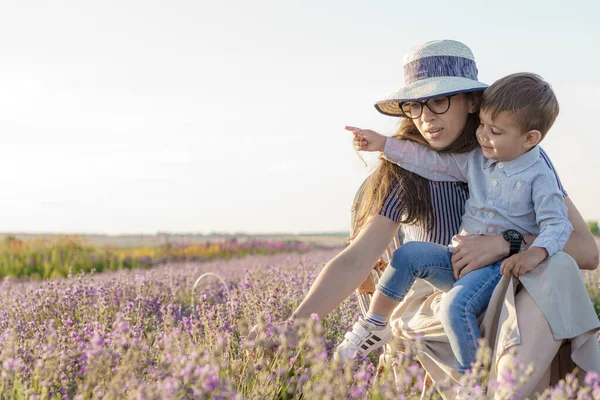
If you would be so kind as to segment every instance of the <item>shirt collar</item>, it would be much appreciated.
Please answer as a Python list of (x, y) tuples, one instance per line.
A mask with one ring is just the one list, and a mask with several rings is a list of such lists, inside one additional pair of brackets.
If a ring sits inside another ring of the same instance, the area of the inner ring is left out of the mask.
[[(540, 157), (540, 151), (539, 146), (532, 147), (532, 149), (513, 160), (509, 161), (502, 161), (504, 172), (509, 176), (519, 173), (525, 170), (534, 164)], [(487, 159), (484, 165), (484, 168), (489, 168), (500, 161)]]

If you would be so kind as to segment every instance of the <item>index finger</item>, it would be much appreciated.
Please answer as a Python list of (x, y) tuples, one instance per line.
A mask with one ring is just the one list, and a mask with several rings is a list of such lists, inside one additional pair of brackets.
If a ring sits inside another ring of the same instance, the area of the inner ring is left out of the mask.
[(458, 255), (459, 251), (460, 251), (460, 247), (457, 246), (454, 250), (451, 257), (451, 263), (454, 264), (460, 259)]
[(356, 132), (361, 130), (360, 128), (351, 126), (345, 126), (345, 128), (344, 129), (352, 132)]

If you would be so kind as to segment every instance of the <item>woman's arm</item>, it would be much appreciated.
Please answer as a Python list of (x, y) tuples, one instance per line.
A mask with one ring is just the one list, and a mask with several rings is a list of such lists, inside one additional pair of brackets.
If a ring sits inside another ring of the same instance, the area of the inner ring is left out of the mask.
[[(491, 264), (509, 255), (510, 247), (501, 235), (493, 236), (474, 235), (465, 237), (457, 237), (459, 243), (454, 252), (452, 258), (453, 268), (457, 276), (462, 277), (467, 273)], [(570, 198), (567, 195), (564, 199), (568, 210), (568, 218), (573, 227), (573, 231), (564, 247), (563, 251), (570, 255), (577, 263), (580, 269), (589, 270), (597, 269), (599, 262), (599, 255), (598, 248), (592, 235), (582, 217)], [(536, 239), (537, 235), (525, 235), (526, 249)]]
[[(583, 218), (573, 203), (567, 195), (564, 199), (567, 206), (569, 220), (573, 227), (573, 231), (563, 249), (563, 251), (570, 255), (576, 262), (581, 270), (593, 270), (597, 268), (599, 263), (599, 257), (598, 248), (592, 235)], [(538, 237), (535, 235), (527, 235), (524, 237), (527, 244), (525, 245), (526, 249)]]
[(580, 269), (589, 270), (593, 270), (597, 268), (599, 263), (599, 251), (594, 239), (585, 221), (569, 197), (564, 197), (568, 210), (568, 216), (569, 220), (573, 226), (573, 231), (563, 250), (573, 258), (578, 264)]
[(387, 217), (380, 215), (374, 215), (365, 225), (354, 240), (341, 252), (329, 262), (325, 266), (311, 287), (307, 295), (293, 314), (293, 318), (307, 318), (315, 312), (321, 319), (341, 304), (366, 278), (375, 264), (392, 240), (398, 229), (398, 225)]

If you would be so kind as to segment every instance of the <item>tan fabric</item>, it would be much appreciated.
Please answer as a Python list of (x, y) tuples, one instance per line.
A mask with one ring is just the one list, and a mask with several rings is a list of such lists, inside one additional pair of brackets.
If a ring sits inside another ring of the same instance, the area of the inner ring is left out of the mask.
[(573, 338), (592, 330), (596, 330), (600, 327), (600, 323), (585, 287), (585, 283), (576, 263), (569, 255), (564, 252), (560, 252), (551, 257), (552, 262), (544, 262), (527, 274), (519, 278), (524, 287), (528, 290), (538, 306), (545, 314), (552, 329), (555, 339)]
[[(496, 377), (499, 359), (514, 345), (526, 346), (524, 353), (535, 353), (537, 343), (522, 343), (519, 326), (526, 324), (531, 313), (537, 315), (541, 311), (546, 317), (556, 340), (566, 339), (548, 368), (551, 376), (550, 384), (554, 385), (567, 373), (572, 372), (575, 366), (580, 366), (580, 377), (586, 371), (600, 372), (600, 348), (597, 337), (600, 325), (577, 265), (573, 259), (565, 253), (559, 252), (519, 280), (513, 278), (503, 277), (494, 291), (487, 310), (481, 321), (480, 329), (493, 350), (492, 379)], [(455, 359), (441, 323), (436, 316), (443, 293), (418, 278), (404, 300), (400, 303), (391, 316), (390, 321), (395, 337), (414, 342), (418, 336), (424, 352), (418, 358), (430, 377), (438, 385), (449, 378), (458, 382), (458, 375), (455, 366)], [(354, 200), (351, 229), (354, 235), (357, 228), (356, 209), (364, 191), (364, 183), (357, 192)], [(389, 260), (392, 253), (403, 240), (401, 228), (383, 257)], [(370, 295), (363, 293), (358, 298), (364, 313), (367, 309)], [(528, 292), (539, 308), (530, 310), (531, 301), (518, 302)], [(455, 395), (452, 390), (440, 390), (443, 399), (453, 399)], [(381, 358), (382, 365), (391, 366), (391, 355), (384, 353)], [(522, 284), (528, 291), (517, 292)]]
[[(536, 393), (542, 393), (551, 383), (551, 370), (550, 366), (557, 353), (563, 345), (570, 343), (565, 340), (555, 340), (550, 326), (545, 316), (527, 290), (522, 288), (518, 292), (516, 299), (516, 312), (520, 319), (528, 322), (521, 325), (519, 330), (522, 344), (513, 348), (518, 349), (519, 359), (528, 364), (532, 364), (534, 370), (520, 389), (521, 398), (528, 398)], [(497, 357), (497, 371), (518, 371), (519, 367), (514, 365), (514, 358), (508, 355)], [(496, 392), (495, 397), (502, 400), (507, 396)]]
[[(555, 384), (561, 376), (578, 366), (585, 371), (600, 371), (600, 349), (596, 335), (600, 328), (600, 324), (586, 290), (585, 285), (575, 261), (565, 253), (561, 252), (542, 263), (528, 276), (520, 278), (522, 283), (546, 317), (556, 340), (569, 339), (559, 352), (549, 367), (553, 371), (551, 384)], [(420, 336), (424, 354), (419, 359), (434, 382), (440, 382), (449, 377), (457, 379), (454, 356), (442, 326), (436, 316), (443, 293), (422, 280), (418, 279), (405, 299), (394, 311), (390, 319), (395, 337), (403, 339), (414, 339)], [(527, 319), (517, 313), (519, 279), (503, 277), (494, 292), (487, 310), (480, 324), (481, 331), (493, 350), (492, 367), (491, 375), (494, 380), (497, 373), (497, 363), (500, 357), (513, 346), (521, 344), (519, 324), (526, 323)], [(453, 399), (453, 392), (442, 393), (443, 399)]]

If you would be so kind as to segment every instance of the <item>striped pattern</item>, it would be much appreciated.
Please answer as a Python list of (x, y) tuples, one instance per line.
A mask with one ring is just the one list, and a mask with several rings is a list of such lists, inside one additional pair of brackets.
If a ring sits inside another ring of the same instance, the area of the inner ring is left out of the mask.
[[(458, 182), (439, 182), (429, 181), (433, 209), (434, 223), (431, 233), (421, 226), (413, 225), (403, 225), (403, 231), (404, 235), (403, 242), (414, 241), (421, 241), (437, 243), (443, 245), (447, 245), (451, 242), (452, 236), (456, 234), (459, 230), (466, 200), (468, 196), (468, 191), (464, 189), (464, 185)], [(400, 213), (403, 197), (400, 186), (397, 185), (385, 202), (382, 210), (380, 214), (385, 216), (396, 222), (400, 220)]]
[(434, 56), (421, 58), (404, 65), (404, 69), (405, 85), (410, 85), (415, 82), (424, 79), (435, 77), (460, 77), (470, 79), (476, 81), (478, 76), (478, 70), (475, 61), (467, 58), (450, 56)]
[[(404, 225), (402, 242), (415, 241), (423, 241), (446, 245), (450, 244), (452, 237), (459, 232), (465, 204), (468, 197), (468, 191), (464, 189), (464, 185), (457, 182), (439, 182), (429, 181), (433, 209), (434, 223), (432, 231), (428, 232), (425, 228), (415, 225)], [(401, 190), (400, 186), (396, 186), (385, 201), (380, 214), (398, 223), (400, 219), (400, 212), (404, 194)], [(555, 175), (558, 185), (564, 196), (568, 196), (548, 156), (540, 146), (540, 155)]]

